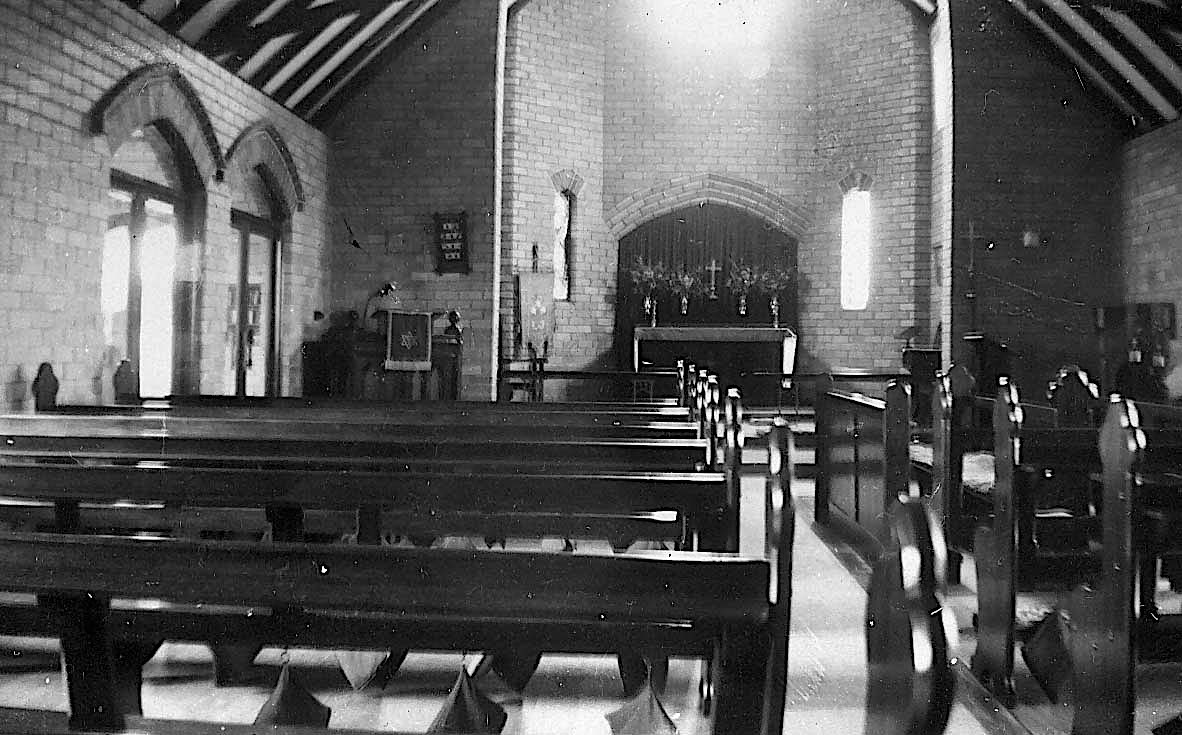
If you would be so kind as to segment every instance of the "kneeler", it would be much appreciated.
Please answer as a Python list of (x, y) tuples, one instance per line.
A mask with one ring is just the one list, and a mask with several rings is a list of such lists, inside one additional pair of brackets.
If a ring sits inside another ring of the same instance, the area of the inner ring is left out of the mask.
[(289, 725), (327, 728), (331, 714), (331, 709), (320, 702), (304, 687), (298, 681), (292, 672), (290, 663), (284, 663), (277, 683), (270, 697), (260, 710), (252, 724), (257, 725)]
[(1038, 623), (1034, 633), (1022, 647), (1022, 655), (1028, 669), (1052, 702), (1061, 703), (1069, 696), (1072, 683), (1072, 666), (1070, 650), (1070, 628), (1065, 621), (1063, 612), (1056, 608)]
[[(359, 691), (368, 687), (383, 689), (400, 667), (408, 654), (407, 648), (389, 651), (338, 651), (336, 657), (340, 668), (354, 690)], [(380, 530), (380, 509), (367, 507), (358, 510), (358, 529), (356, 535), (345, 535), (342, 542), (370, 545), (383, 545), (387, 542)], [(430, 540), (424, 545), (429, 546)]]
[(484, 695), (475, 685), (465, 666), (461, 666), (457, 679), (449, 693), (446, 702), (429, 727), (427, 733), (483, 733), (500, 734), (507, 721), (507, 714), (501, 706)]
[(478, 678), (491, 670), (498, 674), (507, 685), (519, 693), (523, 691), (540, 663), (541, 650), (516, 648), (486, 653), (477, 665), (472, 677)]
[(651, 685), (646, 683), (634, 698), (617, 709), (605, 715), (613, 735), (676, 735), (677, 729), (657, 697)]

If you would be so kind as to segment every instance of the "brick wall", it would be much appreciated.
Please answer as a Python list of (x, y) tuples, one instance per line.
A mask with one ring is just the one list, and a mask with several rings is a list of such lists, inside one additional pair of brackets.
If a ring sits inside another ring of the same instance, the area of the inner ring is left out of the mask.
[[(902, 341), (895, 336), (912, 325), (923, 331), (930, 319), (930, 286), (931, 118), (929, 42), (926, 26), (906, 4), (860, 0), (831, 7), (817, 27), (824, 31), (817, 40), (816, 63), (818, 78), (816, 147), (818, 158), (813, 184), (817, 201), (813, 227), (802, 245), (800, 260), (810, 286), (803, 310), (802, 345), (812, 347), (824, 364), (862, 368), (899, 369)], [(873, 213), (870, 296), (866, 310), (844, 311), (840, 304), (840, 269), (842, 188), (839, 183), (854, 171), (870, 177)]]
[[(963, 357), (962, 335), (972, 326), (967, 290), (970, 259), (977, 274), (977, 327), (1010, 345), (1013, 372), (1020, 386), (1041, 386), (1064, 362), (1079, 362), (1095, 373), (1091, 307), (1120, 301), (1118, 279), (1113, 276), (1119, 253), (1114, 241), (1116, 154), (1123, 140), (1123, 128), (1098, 94), (1084, 89), (1071, 66), (1036, 41), (1022, 18), (1002, 1), (970, 4), (952, 3), (951, 27), (955, 77), (953, 221), (952, 358)], [(1023, 231), (1037, 231), (1040, 241), (1032, 248), (1023, 245)], [(1038, 397), (1042, 387), (1025, 390)]]
[(931, 235), (930, 306), (927, 335), (929, 345), (940, 348), (945, 368), (951, 354), (952, 290), (952, 247), (953, 145), (954, 141), (953, 114), (953, 67), (949, 10), (949, 0), (940, 0), (938, 13), (932, 20), (929, 34), (932, 76), (932, 118), (930, 231)]
[[(928, 319), (928, 48), (923, 26), (904, 4), (867, 0), (836, 5), (804, 1), (759, 6), (775, 17), (766, 36), (752, 32), (698, 54), (663, 44), (653, 22), (676, 26), (647, 1), (614, 4), (609, 14), (608, 84), (605, 102), (605, 186), (610, 218), (640, 200), (649, 204), (627, 222), (611, 224), (624, 232), (649, 217), (693, 201), (696, 196), (737, 206), (773, 222), (799, 239), (799, 266), (805, 282), (800, 295), (801, 370), (827, 366), (874, 367), (899, 366), (895, 332)], [(875, 178), (876, 213), (875, 273), (869, 309), (863, 312), (843, 312), (839, 305), (840, 179), (859, 169)], [(687, 195), (681, 189), (704, 181), (728, 182)], [(770, 201), (777, 216), (768, 216), (760, 203)], [(726, 26), (716, 32), (726, 39)]]
[[(1138, 138), (1127, 145), (1122, 152), (1120, 161), (1121, 181), (1120, 204), (1121, 214), (1118, 232), (1123, 268), (1124, 301), (1129, 303), (1152, 302), (1182, 302), (1182, 260), (1178, 253), (1178, 244), (1182, 236), (1182, 189), (1179, 185), (1179, 172), (1182, 168), (1182, 124), (1174, 123)], [(1172, 346), (1171, 365), (1179, 360), (1176, 346)], [(1119, 303), (1119, 294), (1114, 293), (1111, 303)]]
[[(389, 63), (375, 72), (361, 92), (345, 102), (325, 129), (332, 142), (332, 201), (338, 215), (332, 224), (332, 308), (362, 311), (367, 298), (386, 281), (396, 280), (406, 309), (442, 312), (458, 308), (467, 327), (463, 361), (464, 398), (486, 399), (490, 396), (492, 328), (495, 80), (498, 3), (494, 0), (472, 0), (448, 4), (432, 21), (413, 31)], [(470, 273), (437, 275), (433, 258), (433, 212), (467, 212)], [(352, 249), (345, 219), (362, 247)]]
[[(313, 332), (312, 310), (324, 307), (322, 246), (325, 241), (327, 143), (320, 133), (224, 70), (174, 39), (122, 3), (111, 0), (0, 0), (5, 29), (0, 35), (0, 308), (0, 382), (4, 384), (3, 406), (10, 411), (31, 408), (27, 387), (41, 361), (53, 363), (61, 384), (60, 401), (91, 402), (102, 398), (111, 375), (103, 373), (100, 279), (111, 158), (129, 128), (162, 117), (174, 119), (197, 164), (205, 194), (197, 216), (198, 238), (182, 247), (195, 251), (193, 262), (203, 264), (196, 275), (208, 295), (202, 320), (208, 325), (225, 323), (225, 304), (218, 303), (236, 241), (230, 229), (232, 177), (219, 180), (210, 166), (251, 126), (264, 121), (275, 129), (293, 156), (305, 196), (303, 209), (292, 213), (285, 255), (281, 317), (281, 382), (284, 393), (300, 392), (299, 343)], [(191, 89), (208, 122), (207, 131), (196, 130), (174, 85), (162, 84), (159, 92), (137, 96), (120, 114), (105, 121), (104, 133), (92, 133), (95, 110), (129, 74), (150, 64), (167, 64)], [(203, 356), (201, 390), (214, 393), (221, 387), (213, 374), (206, 376)], [(215, 350), (219, 335), (202, 335), (203, 355)]]
[(541, 270), (552, 271), (554, 196), (571, 182), (577, 187), (573, 231), (570, 296), (555, 303), (555, 336), (550, 353), (553, 367), (582, 367), (605, 362), (612, 342), (617, 242), (605, 225), (603, 214), (604, 84), (604, 5), (573, 0), (532, 0), (519, 4), (510, 17), (507, 36), (505, 95), (505, 154), (503, 242), (502, 355), (514, 355), (515, 275), (532, 269), (532, 248), (537, 247)]

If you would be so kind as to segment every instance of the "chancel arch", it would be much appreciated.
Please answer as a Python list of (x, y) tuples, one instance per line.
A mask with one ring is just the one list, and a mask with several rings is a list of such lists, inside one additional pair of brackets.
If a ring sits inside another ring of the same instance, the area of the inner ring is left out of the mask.
[(699, 175), (676, 177), (646, 189), (636, 191), (621, 200), (607, 212), (606, 221), (613, 235), (619, 240), (646, 221), (676, 210), (703, 202), (727, 205), (744, 211), (763, 219), (797, 239), (802, 237), (809, 224), (806, 210), (757, 183), (733, 177), (708, 173)]
[[(619, 241), (619, 278), (617, 286), (616, 341), (618, 355), (630, 355), (633, 327), (654, 321), (650, 308), (656, 307), (655, 321), (661, 325), (705, 325), (770, 326), (776, 319), (782, 326), (796, 327), (797, 237), (768, 220), (741, 208), (709, 201), (700, 201), (649, 219), (622, 236)], [(636, 287), (637, 268), (655, 267), (669, 277), (679, 274), (688, 275), (696, 281), (682, 295), (675, 286), (658, 284), (647, 306), (643, 287)], [(756, 284), (736, 278), (744, 268), (752, 279), (764, 273), (777, 275), (785, 285), (774, 308)]]

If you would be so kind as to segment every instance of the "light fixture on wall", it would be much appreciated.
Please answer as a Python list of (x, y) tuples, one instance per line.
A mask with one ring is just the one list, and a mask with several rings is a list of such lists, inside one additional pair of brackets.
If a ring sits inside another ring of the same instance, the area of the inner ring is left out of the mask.
[(367, 300), (365, 312), (367, 319), (373, 318), (382, 312), (398, 311), (402, 306), (402, 301), (398, 291), (397, 283), (393, 281), (388, 281)]

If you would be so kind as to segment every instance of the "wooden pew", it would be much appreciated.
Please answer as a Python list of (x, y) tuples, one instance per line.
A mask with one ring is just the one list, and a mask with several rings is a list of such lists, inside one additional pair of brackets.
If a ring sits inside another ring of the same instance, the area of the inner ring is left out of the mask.
[[(994, 483), (992, 420), (995, 399), (977, 395), (975, 380), (963, 366), (953, 366), (949, 371), (938, 376), (933, 407), (933, 424), (930, 450), (922, 444), (911, 444), (911, 470), (917, 478), (922, 494), (931, 498), (943, 525), (944, 537), (949, 546), (947, 558), (949, 566), (947, 577), (949, 584), (959, 584), (962, 553), (972, 552), (976, 528), (993, 511), (989, 496)], [(1032, 426), (1053, 426), (1057, 423), (1055, 407), (1023, 401), (1022, 407), (1025, 423)]]
[[(69, 437), (61, 431), (51, 437), (49, 428), (10, 427), (17, 435), (27, 430), (42, 435), (20, 437), (23, 449), (36, 440), (49, 458), (66, 453), (73, 459), (103, 459), (86, 452), (88, 441), (101, 440), (104, 449), (135, 452), (142, 448), (144, 436), (171, 426), (173, 454), (160, 445), (153, 449), (161, 459), (176, 462), (204, 461), (227, 440), (235, 441), (235, 453), (253, 455), (253, 462), (280, 466), (289, 464), (305, 469), (330, 469), (340, 457), (382, 461), (381, 469), (394, 472), (423, 471), (475, 472), (485, 470), (543, 472), (689, 471), (712, 468), (714, 458), (728, 456), (705, 440), (663, 441), (671, 436), (683, 438), (690, 432), (723, 436), (708, 423), (718, 420), (719, 412), (709, 403), (700, 410), (700, 424), (634, 421), (588, 412), (567, 415), (549, 412), (521, 411), (509, 408), (466, 410), (459, 416), (436, 410), (424, 415), (384, 410), (375, 413), (356, 401), (329, 411), (312, 411), (293, 402), (272, 406), (248, 404), (251, 408), (222, 408), (175, 406), (161, 414), (142, 407), (82, 407), (76, 412), (95, 420), (69, 423), (80, 436)], [(737, 453), (721, 467), (737, 483)], [(659, 441), (633, 440), (634, 436), (651, 436)], [(594, 441), (619, 434), (620, 441)], [(130, 439), (124, 429), (138, 432)]]
[[(1181, 551), (1177, 531), (1180, 526), (1178, 499), (1182, 489), (1177, 473), (1182, 446), (1182, 433), (1175, 429), (1143, 429), (1137, 406), (1113, 394), (1099, 436), (1102, 477), (1100, 565), (1094, 579), (1073, 591), (1061, 614), (1067, 625), (1067, 644), (1072, 664), (1070, 680), (1073, 691), (1072, 735), (1132, 735), (1136, 697), (1134, 670), (1139, 652), (1167, 649), (1177, 661), (1181, 628), (1177, 615), (1162, 616), (1156, 606), (1135, 600), (1138, 574), (1142, 585), (1155, 578), (1156, 559), (1163, 553)], [(1180, 724), (1177, 719), (1158, 725), (1165, 732), (1174, 732)]]
[[(209, 440), (209, 433), (249, 438), (252, 464), (330, 471), (341, 461), (341, 452), (324, 449), (319, 442), (348, 443), (347, 456), (365, 458), (365, 465), (350, 464), (348, 468), (401, 473), (415, 470), (471, 474), (493, 471), (545, 474), (558, 483), (572, 473), (670, 470), (679, 475), (686, 468), (702, 469), (703, 463), (693, 458), (693, 451), (722, 454), (705, 443), (690, 448), (690, 454), (653, 453), (651, 445), (620, 442), (611, 445), (588, 443), (582, 437), (596, 438), (605, 428), (629, 435), (629, 421), (588, 411), (585, 405), (571, 415), (534, 409), (542, 404), (504, 406), (466, 405), (461, 416), (433, 410), (430, 430), (442, 422), (460, 436), (434, 444), (455, 443), (459, 460), (421, 444), (428, 433), (417, 426), (403, 427), (397, 422), (422, 423), (421, 415), (385, 405), (375, 417), (362, 402), (340, 402), (331, 408), (308, 409), (309, 401), (229, 401), (226, 408), (179, 405), (163, 413), (153, 413), (146, 407), (104, 407), (100, 413), (86, 407), (77, 413), (154, 418), (177, 428), (177, 417), (205, 419), (189, 423), (188, 439)], [(690, 507), (641, 511), (621, 505), (610, 511), (571, 512), (567, 509), (546, 509), (511, 501), (499, 511), (487, 502), (477, 509), (437, 506), (388, 509), (378, 517), (374, 508), (366, 509), (369, 522), (356, 524), (358, 538), (377, 543), (377, 528), (392, 528), (422, 544), (443, 533), (482, 534), (487, 541), (508, 536), (561, 535), (565, 538), (606, 538), (619, 550), (637, 538), (665, 539), (680, 547), (700, 543), (707, 548), (735, 548), (738, 518), (738, 452), (724, 465), (725, 491), (714, 493), (714, 508), (703, 515)], [(339, 518), (280, 509), (274, 514), (227, 512), (206, 508), (160, 509), (136, 514), (125, 508), (92, 507), (85, 508), (85, 518), (92, 527), (157, 531), (178, 525), (187, 530), (259, 532), (278, 521), (277, 537), (305, 537), (310, 530), (332, 539), (351, 527)], [(539, 455), (536, 444), (504, 440), (533, 433), (577, 441), (582, 451), (571, 456), (553, 449)], [(311, 457), (298, 456), (301, 447), (287, 442), (287, 451), (269, 454), (256, 439), (274, 430), (314, 442), (301, 446)], [(395, 441), (409, 432), (420, 444), (393, 462), (375, 463), (385, 458), (374, 442)], [(27, 528), (32, 522), (46, 528), (52, 509), (47, 502), (15, 514), (10, 506), (1, 515), (15, 519)], [(210, 455), (191, 452), (182, 456), (157, 455), (148, 459), (208, 464)], [(57, 447), (75, 459), (102, 461), (111, 457), (85, 456), (78, 447)], [(698, 411), (701, 422), (718, 420), (709, 403)], [(128, 453), (135, 449), (108, 436), (105, 445)], [(129, 424), (149, 433), (160, 429), (140, 421)], [(519, 476), (503, 479), (528, 493)], [(693, 518), (718, 517), (699, 529)], [(455, 424), (483, 418), (485, 422), (474, 426)], [(244, 439), (235, 439), (235, 452), (244, 449)], [(715, 433), (698, 424), (697, 434)], [(521, 492), (503, 494), (508, 499), (521, 497)], [(121, 457), (123, 464), (144, 458)], [(464, 442), (480, 443), (476, 449), (463, 446)], [(457, 483), (457, 492), (473, 483)], [(94, 431), (99, 424), (90, 423), (85, 430)], [(360, 438), (348, 432), (361, 430)]]
[[(58, 599), (38, 611), (63, 631), (73, 723), (80, 727), (122, 727), (124, 693), (113, 669), (110, 632), (146, 644), (164, 637), (204, 639), (217, 636), (293, 645), (340, 647), (377, 645), (486, 649), (521, 643), (546, 650), (601, 651), (651, 648), (704, 656), (714, 652), (715, 732), (781, 732), (783, 681), (767, 672), (784, 671), (791, 571), (790, 437), (783, 426), (775, 428), (764, 556), (757, 558), (690, 552), (604, 556), (351, 546), (128, 539), (47, 534), (2, 534), (0, 540), (7, 571), (2, 587)], [(175, 607), (159, 610), (112, 610), (106, 602), (111, 598), (167, 600)], [(221, 604), (276, 611), (267, 617), (176, 606)], [(84, 478), (64, 489), (61, 476), (54, 479), (59, 492), (94, 493)], [(271, 470), (257, 469), (257, 483), (264, 483)], [(360, 618), (331, 612), (367, 612)], [(397, 615), (395, 628), (384, 616)], [(37, 465), (50, 472), (56, 465)]]
[(899, 496), (908, 494), (908, 453), (910, 402), (910, 386), (902, 381), (891, 381), (886, 387), (884, 400), (832, 389), (819, 396), (816, 411), (817, 471), (814, 512), (818, 523), (838, 525), (853, 532), (869, 557), (876, 556), (887, 543), (891, 532), (888, 511)]
[[(1015, 387), (1004, 378), (994, 405), (994, 480), (990, 494), (991, 511), (978, 518), (974, 546), (978, 603), (978, 642), (972, 661), (973, 671), (986, 687), (1010, 707), (1014, 702), (1013, 677), (1017, 590), (1064, 590), (1095, 573), (1097, 560), (1088, 542), (1096, 536), (1096, 519), (1090, 514), (1093, 503), (1090, 476), (1099, 466), (1096, 429), (1091, 426), (1042, 426), (1028, 424)], [(1032, 669), (1040, 668), (1028, 658)]]

